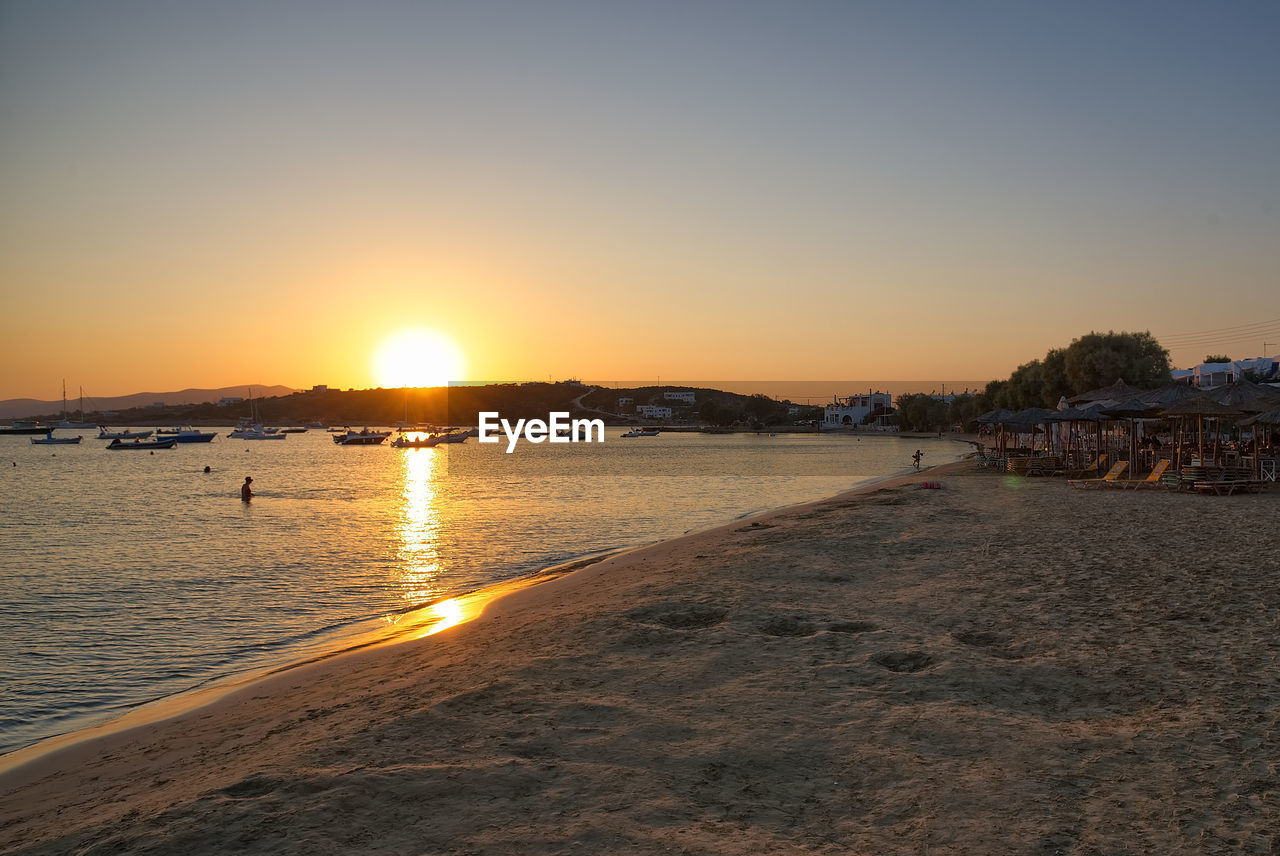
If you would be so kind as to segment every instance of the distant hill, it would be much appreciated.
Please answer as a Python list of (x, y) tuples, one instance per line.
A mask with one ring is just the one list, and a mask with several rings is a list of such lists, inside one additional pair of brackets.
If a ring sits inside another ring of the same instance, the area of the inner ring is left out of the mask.
[[(290, 395), (298, 390), (280, 385), (245, 384), (213, 389), (189, 389), (164, 393), (145, 392), (122, 396), (99, 398), (84, 397), (85, 416), (91, 419), (94, 412), (107, 411), (119, 411), (162, 403), (167, 406), (198, 404), (217, 401), (226, 397), (237, 397), (246, 398), (251, 388), (255, 398), (261, 398)], [(44, 401), (27, 398), (0, 400), (0, 420), (25, 419), (62, 413), (62, 400)], [(67, 401), (68, 412), (74, 414), (80, 406), (78, 397)]]

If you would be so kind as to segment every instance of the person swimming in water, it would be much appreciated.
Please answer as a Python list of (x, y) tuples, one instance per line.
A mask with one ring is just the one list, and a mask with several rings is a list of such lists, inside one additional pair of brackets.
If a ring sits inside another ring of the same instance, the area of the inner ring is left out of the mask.
[(246, 476), (241, 489), (241, 497), (242, 501), (248, 503), (251, 499), (253, 495), (251, 484), (253, 480), (251, 476)]

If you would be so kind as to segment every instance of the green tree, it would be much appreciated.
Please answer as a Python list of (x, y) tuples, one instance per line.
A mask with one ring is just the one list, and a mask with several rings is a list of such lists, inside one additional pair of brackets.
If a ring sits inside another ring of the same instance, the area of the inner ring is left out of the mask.
[(1064, 354), (1065, 377), (1071, 392), (1075, 394), (1114, 383), (1118, 379), (1139, 388), (1153, 388), (1170, 382), (1169, 354), (1149, 332), (1135, 333), (1110, 331), (1104, 334), (1092, 332), (1073, 341)]
[(1203, 363), (1224, 363), (1231, 362), (1230, 358), (1225, 355), (1217, 354), (1219, 355), (1206, 355), (1203, 360)]
[(745, 403), (744, 410), (747, 417), (753, 426), (759, 427), (769, 424), (777, 424), (784, 421), (787, 407), (763, 394), (758, 393), (750, 396)]

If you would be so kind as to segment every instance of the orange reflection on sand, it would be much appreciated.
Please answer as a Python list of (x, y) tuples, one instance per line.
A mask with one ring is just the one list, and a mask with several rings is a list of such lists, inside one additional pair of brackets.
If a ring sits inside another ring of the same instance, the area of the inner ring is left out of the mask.
[(419, 638), (435, 634), (468, 620), (478, 613), (478, 609), (467, 610), (461, 598), (452, 598), (430, 605), (424, 613), (429, 625), (417, 635)]
[(403, 456), (403, 481), (400, 517), (397, 530), (401, 543), (398, 553), (397, 585), (402, 589), (401, 598), (409, 605), (422, 603), (438, 596), (440, 588), (438, 581), (440, 572), (439, 535), (441, 521), (440, 496), (435, 485), (443, 465), (443, 456), (434, 454), (434, 450), (413, 450)]

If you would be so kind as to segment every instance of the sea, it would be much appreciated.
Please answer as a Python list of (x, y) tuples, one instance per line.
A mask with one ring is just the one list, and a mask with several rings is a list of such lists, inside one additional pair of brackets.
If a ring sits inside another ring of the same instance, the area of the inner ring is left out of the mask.
[[(104, 722), (144, 705), (350, 645), (353, 640), (395, 628), (436, 602), (534, 574), (553, 566), (685, 534), (769, 509), (820, 498), (908, 469), (918, 448), (927, 464), (955, 460), (970, 448), (952, 440), (842, 434), (664, 433), (625, 439), (620, 428), (606, 428), (602, 442), (520, 444), (468, 442), (422, 449), (336, 445), (327, 431), (314, 429), (272, 441), (230, 440), (227, 427), (218, 430), (215, 441), (155, 451), (111, 451), (89, 431), (80, 445), (34, 446), (25, 435), (0, 438), (0, 754)], [(242, 503), (239, 490), (247, 475), (253, 478), (254, 499)]]

